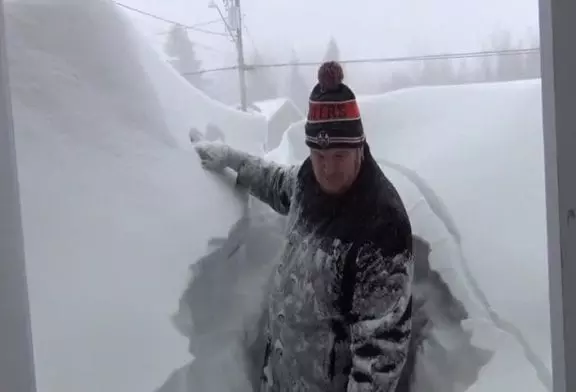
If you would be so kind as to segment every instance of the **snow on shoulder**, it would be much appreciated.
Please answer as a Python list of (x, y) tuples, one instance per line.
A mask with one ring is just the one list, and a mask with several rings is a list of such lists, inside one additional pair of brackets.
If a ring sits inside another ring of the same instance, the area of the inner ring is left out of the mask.
[[(153, 57), (143, 56), (143, 43), (111, 2), (96, 0), (43, 2), (24, 0), (6, 3), (7, 39), (22, 203), (38, 389), (49, 392), (72, 391), (153, 391), (163, 383), (170, 373), (189, 360), (188, 341), (175, 330), (169, 321), (185, 286), (190, 263), (206, 254), (208, 241), (214, 237), (225, 237), (242, 214), (243, 199), (233, 195), (225, 179), (202, 171), (196, 154), (177, 148), (183, 142), (176, 131), (180, 129), (187, 140), (190, 127), (201, 129), (212, 119), (224, 129), (236, 132), (259, 124), (252, 116), (225, 109), (197, 93)], [(171, 89), (175, 97), (168, 101)], [(181, 106), (168, 107), (176, 101)]]

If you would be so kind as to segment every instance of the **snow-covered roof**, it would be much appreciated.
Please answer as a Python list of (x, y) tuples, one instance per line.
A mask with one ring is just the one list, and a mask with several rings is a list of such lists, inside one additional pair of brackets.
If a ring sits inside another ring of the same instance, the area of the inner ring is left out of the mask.
[(266, 117), (268, 120), (281, 109), (284, 105), (289, 105), (298, 111), (298, 110), (294, 104), (290, 99), (282, 97), (280, 98), (254, 102), (253, 105), (257, 107), (262, 115)]

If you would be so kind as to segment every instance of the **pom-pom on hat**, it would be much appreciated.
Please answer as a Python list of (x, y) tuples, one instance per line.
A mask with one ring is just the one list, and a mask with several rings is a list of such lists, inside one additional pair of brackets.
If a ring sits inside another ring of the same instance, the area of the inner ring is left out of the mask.
[(351, 89), (343, 83), (344, 78), (343, 69), (339, 63), (333, 61), (322, 64), (318, 71), (318, 82), (311, 92), (309, 103), (309, 108), (307, 120), (305, 127), (306, 135), (306, 144), (311, 148), (319, 149), (340, 148), (357, 148), (363, 145), (365, 141), (365, 137), (358, 107), (355, 96)]

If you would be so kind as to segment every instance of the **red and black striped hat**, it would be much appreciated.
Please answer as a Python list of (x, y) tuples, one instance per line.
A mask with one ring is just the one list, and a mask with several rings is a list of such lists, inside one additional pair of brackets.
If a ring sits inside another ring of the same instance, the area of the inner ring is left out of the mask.
[(343, 81), (344, 77), (342, 67), (336, 62), (332, 61), (322, 64), (318, 71), (318, 82), (311, 92), (307, 120), (305, 127), (306, 137), (306, 144), (311, 148), (319, 149), (340, 148), (356, 148), (361, 146), (366, 142), (359, 110), (354, 93)]

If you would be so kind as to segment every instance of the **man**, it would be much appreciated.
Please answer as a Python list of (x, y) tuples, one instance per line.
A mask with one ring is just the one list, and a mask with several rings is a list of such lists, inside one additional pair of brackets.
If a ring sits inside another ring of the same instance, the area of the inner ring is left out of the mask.
[(366, 142), (359, 111), (353, 92), (343, 82), (343, 73), (339, 63), (329, 62), (321, 66), (318, 73), (319, 82), (312, 91), (306, 130), (306, 142), (310, 149), (310, 156), (302, 165), (285, 167), (235, 150), (223, 144), (203, 143), (196, 147), (205, 167), (216, 171), (229, 167), (238, 173), (237, 182), (279, 213), (287, 216), (287, 238), (271, 282), (271, 292), (268, 299), (267, 338), (263, 376), (266, 390), (276, 392), (340, 392), (371, 391), (394, 392), (406, 360), (411, 331), (412, 238), (411, 227), (404, 206), (395, 189), (377, 165)]

